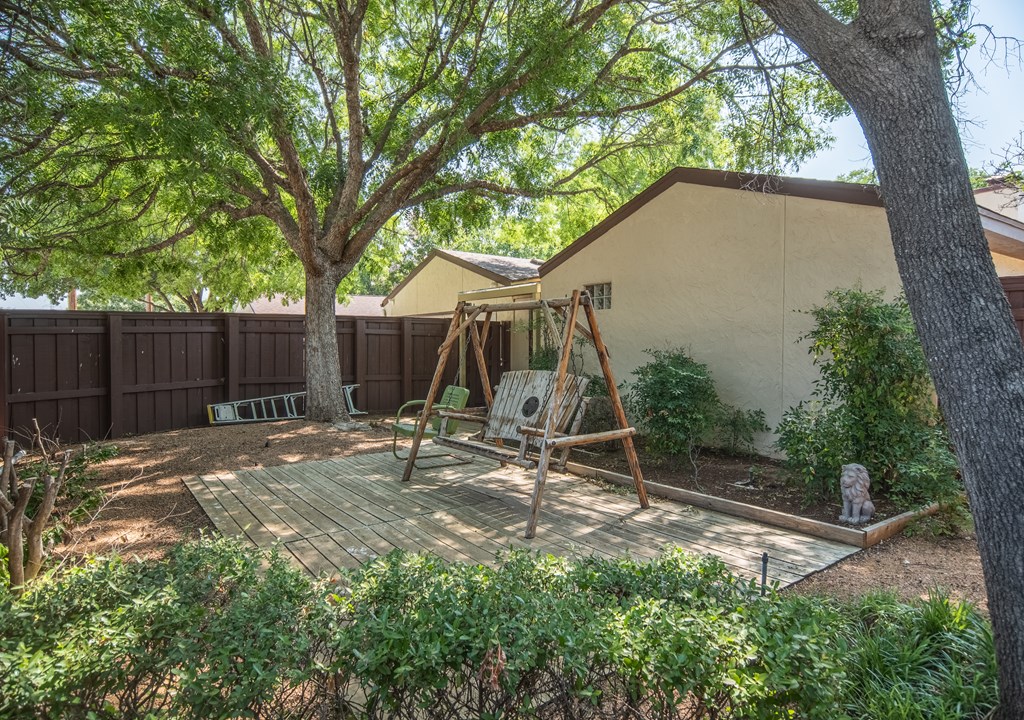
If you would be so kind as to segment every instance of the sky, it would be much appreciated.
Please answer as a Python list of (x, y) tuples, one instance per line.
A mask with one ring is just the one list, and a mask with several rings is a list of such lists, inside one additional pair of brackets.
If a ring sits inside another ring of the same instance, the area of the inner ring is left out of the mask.
[[(966, 65), (974, 74), (977, 87), (971, 88), (959, 102), (960, 113), (970, 122), (961, 126), (960, 131), (970, 167), (989, 169), (1002, 157), (1002, 150), (1024, 131), (1024, 68), (1019, 58), (1008, 60), (1003, 56), (1004, 45), (1000, 45), (995, 53), (986, 54), (981, 47), (972, 48), (967, 57)], [(852, 114), (832, 124), (831, 131), (837, 140), (832, 147), (803, 164), (795, 175), (828, 180), (854, 169), (872, 167), (865, 139), (856, 118)], [(996, 35), (1017, 37), (1024, 41), (1024, 0), (974, 0), (975, 22), (990, 25)], [(978, 31), (979, 45), (984, 31)]]

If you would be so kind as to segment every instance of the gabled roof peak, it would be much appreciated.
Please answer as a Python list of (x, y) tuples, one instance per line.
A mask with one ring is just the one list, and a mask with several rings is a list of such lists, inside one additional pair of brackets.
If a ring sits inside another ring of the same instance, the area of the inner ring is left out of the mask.
[(540, 272), (542, 276), (553, 269), (643, 207), (664, 191), (678, 183), (693, 184), (734, 190), (758, 192), (880, 207), (884, 207), (879, 188), (875, 185), (779, 176), (711, 169), (677, 167), (667, 173), (568, 246), (541, 265)]

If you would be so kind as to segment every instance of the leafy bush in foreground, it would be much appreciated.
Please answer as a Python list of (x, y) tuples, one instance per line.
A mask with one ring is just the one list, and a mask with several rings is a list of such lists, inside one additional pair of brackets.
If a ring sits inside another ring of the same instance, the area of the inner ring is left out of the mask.
[(247, 551), (227, 541), (204, 540), (177, 548), (166, 560), (142, 563), (103, 559), (40, 582), (20, 600), (0, 592), (0, 717), (122, 718), (385, 718), (769, 718), (862, 717), (975, 717), (991, 706), (995, 696), (991, 638), (986, 623), (971, 609), (939, 600), (911, 607), (881, 597), (847, 608), (827, 601), (760, 593), (731, 576), (718, 560), (673, 551), (652, 562), (559, 559), (512, 552), (499, 569), (446, 563), (435, 557), (392, 553), (334, 581), (311, 581), (279, 557)]

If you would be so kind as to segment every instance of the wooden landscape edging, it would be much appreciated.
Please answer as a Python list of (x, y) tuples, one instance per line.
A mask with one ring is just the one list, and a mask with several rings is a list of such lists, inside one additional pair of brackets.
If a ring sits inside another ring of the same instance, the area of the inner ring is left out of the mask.
[[(801, 517), (786, 513), (657, 483), (645, 482), (646, 486), (652, 494), (686, 503), (694, 506), (799, 532), (809, 535), (862, 548), (868, 548), (896, 535), (915, 519), (933, 514), (939, 510), (939, 503), (932, 503), (919, 509), (910, 511), (862, 528), (847, 527)], [(632, 487), (634, 480), (629, 476), (572, 462), (566, 464), (567, 471), (586, 477), (597, 478), (619, 485)]]

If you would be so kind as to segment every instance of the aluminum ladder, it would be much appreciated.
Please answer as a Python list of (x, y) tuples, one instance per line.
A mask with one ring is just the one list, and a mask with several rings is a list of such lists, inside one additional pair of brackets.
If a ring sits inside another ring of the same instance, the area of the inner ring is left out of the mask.
[[(208, 417), (211, 425), (223, 425), (305, 418), (304, 402), (306, 393), (304, 391), (207, 405)], [(349, 415), (365, 415), (366, 412), (355, 409), (352, 394), (359, 384), (343, 385), (343, 393)]]

